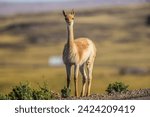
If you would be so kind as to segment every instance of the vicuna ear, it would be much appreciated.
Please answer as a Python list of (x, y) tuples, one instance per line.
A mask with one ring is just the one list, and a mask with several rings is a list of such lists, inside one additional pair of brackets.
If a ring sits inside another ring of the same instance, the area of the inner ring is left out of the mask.
[(71, 14), (74, 15), (75, 15), (74, 9), (72, 9)]
[(63, 9), (63, 14), (66, 18), (66, 14), (64, 10)]

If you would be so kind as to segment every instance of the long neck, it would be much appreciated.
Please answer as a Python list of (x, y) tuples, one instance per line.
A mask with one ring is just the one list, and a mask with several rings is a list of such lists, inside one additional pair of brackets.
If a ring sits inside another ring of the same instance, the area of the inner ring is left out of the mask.
[(73, 27), (73, 23), (72, 25), (68, 25), (67, 27), (68, 35), (68, 42), (67, 42), (69, 45), (70, 47), (74, 42), (74, 36)]

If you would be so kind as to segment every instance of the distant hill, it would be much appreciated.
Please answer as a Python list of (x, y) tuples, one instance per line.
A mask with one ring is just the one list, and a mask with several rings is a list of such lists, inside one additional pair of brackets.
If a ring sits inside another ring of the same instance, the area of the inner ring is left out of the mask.
[(62, 2), (46, 2), (38, 3), (40, 2), (35, 3), (31, 3), (13, 2), (0, 2), (0, 15), (10, 15), (17, 14), (32, 13), (47, 12), (56, 10), (74, 8), (82, 9), (83, 8), (88, 8), (99, 7), (107, 5), (124, 5), (142, 3), (149, 2), (149, 0), (122, 0), (118, 1), (114, 0), (84, 0), (80, 1), (76, 0), (77, 1), (72, 1), (66, 2), (68, 1)]

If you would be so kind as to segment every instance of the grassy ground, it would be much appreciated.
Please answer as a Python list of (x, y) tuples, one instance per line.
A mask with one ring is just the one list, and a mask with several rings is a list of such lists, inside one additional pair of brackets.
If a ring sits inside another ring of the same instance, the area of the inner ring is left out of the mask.
[[(146, 24), (150, 9), (149, 4), (145, 5), (110, 8), (95, 9), (83, 11), (77, 11), (76, 16), (74, 30), (75, 28), (75, 37), (80, 37), (85, 36), (90, 38), (96, 43), (97, 51), (97, 56), (94, 68), (93, 79), (92, 93), (97, 93), (104, 92), (108, 84), (116, 81), (120, 81), (128, 84), (130, 89), (150, 88), (150, 74), (145, 74), (139, 75), (133, 74), (121, 75), (119, 70), (123, 67), (133, 67), (143, 69), (150, 69), (150, 26)], [(64, 87), (66, 83), (65, 72), (64, 66), (56, 67), (48, 66), (48, 57), (56, 55), (61, 55), (64, 43), (66, 42), (66, 26), (63, 17), (61, 13), (47, 13), (43, 14), (25, 15), (21, 15), (6, 17), (0, 17), (0, 85), (0, 92), (7, 93), (14, 86), (20, 82), (25, 81), (31, 82), (33, 87), (36, 87), (44, 82), (46, 82), (52, 90), (59, 92)], [(73, 79), (72, 81), (72, 93), (73, 91)], [(80, 79), (80, 85), (81, 83), (81, 77)]]

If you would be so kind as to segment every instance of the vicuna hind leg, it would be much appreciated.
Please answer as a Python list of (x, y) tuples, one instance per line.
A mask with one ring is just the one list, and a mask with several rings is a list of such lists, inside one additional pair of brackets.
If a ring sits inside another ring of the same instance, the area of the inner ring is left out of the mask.
[(92, 74), (93, 68), (94, 58), (93, 60), (89, 60), (87, 63), (87, 67), (88, 77), (88, 81), (87, 94), (85, 95), (89, 96), (90, 94), (91, 86), (92, 78)]
[(85, 94), (85, 89), (87, 77), (85, 70), (85, 64), (84, 64), (80, 67), (80, 71), (82, 75), (82, 88), (81, 95), (79, 96), (84, 96)]
[(74, 68), (74, 78), (75, 90), (75, 96), (78, 97), (78, 77), (79, 69), (79, 65), (75, 65)]

